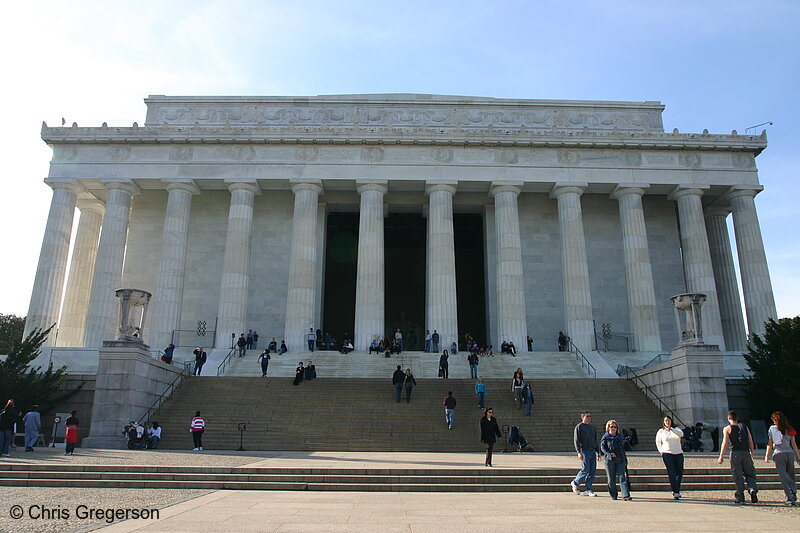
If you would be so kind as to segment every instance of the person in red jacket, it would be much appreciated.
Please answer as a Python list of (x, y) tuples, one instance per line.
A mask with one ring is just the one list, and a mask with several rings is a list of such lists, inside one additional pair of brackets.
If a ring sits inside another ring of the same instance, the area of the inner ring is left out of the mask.
[(66, 442), (65, 455), (73, 456), (75, 446), (78, 442), (78, 428), (79, 422), (76, 416), (77, 414), (77, 410), (71, 410), (71, 416), (67, 418), (66, 423), (65, 444)]

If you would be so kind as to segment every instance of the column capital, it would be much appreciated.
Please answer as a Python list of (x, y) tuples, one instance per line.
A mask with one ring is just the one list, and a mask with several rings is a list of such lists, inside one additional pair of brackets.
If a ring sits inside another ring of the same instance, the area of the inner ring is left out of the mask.
[(225, 183), (228, 189), (231, 193), (238, 190), (243, 190), (252, 193), (253, 195), (257, 195), (261, 193), (261, 190), (256, 180), (225, 180)]
[(78, 199), (77, 204), (78, 209), (82, 212), (87, 211), (93, 211), (98, 213), (102, 215), (105, 211), (105, 207), (104, 203), (99, 200), (93, 199)]
[(107, 191), (114, 190), (121, 190), (127, 192), (132, 195), (139, 194), (141, 193), (141, 189), (131, 180), (121, 180), (101, 179), (100, 181), (103, 185)]
[(588, 188), (588, 183), (555, 183), (550, 193), (550, 198), (557, 198), (564, 194), (570, 193), (579, 195), (582, 195), (586, 188)]
[(759, 193), (763, 191), (764, 187), (761, 185), (734, 185), (727, 190), (724, 195), (724, 198), (729, 200), (733, 198), (742, 197), (755, 197)]
[(458, 183), (454, 181), (447, 181), (441, 182), (438, 181), (434, 182), (426, 182), (425, 190), (425, 194), (429, 196), (431, 194), (435, 192), (447, 192), (453, 195), (456, 193)]
[(728, 216), (731, 212), (731, 207), (728, 205), (721, 205), (711, 205), (704, 208), (704, 217), (708, 218), (711, 217), (720, 216), (724, 218)]
[(161, 182), (164, 183), (167, 191), (178, 190), (184, 190), (194, 195), (200, 194), (200, 190), (193, 179), (162, 179)]
[(294, 193), (305, 190), (309, 190), (317, 193), (318, 194), (322, 194), (324, 190), (320, 179), (302, 178), (297, 178), (295, 179), (290, 179), (289, 181), (291, 189)]
[(356, 189), (359, 194), (370, 191), (374, 191), (379, 192), (382, 194), (386, 194), (388, 191), (388, 182), (384, 180), (356, 180)]
[(631, 194), (637, 195), (641, 197), (645, 194), (650, 185), (645, 183), (619, 183), (614, 189), (610, 195), (610, 199), (618, 199), (623, 196)]
[(71, 180), (67, 180), (59, 178), (47, 178), (43, 181), (54, 190), (59, 189), (66, 189), (71, 191), (76, 194), (83, 192), (85, 192), (85, 188), (79, 182)]
[(499, 182), (494, 182), (490, 188), (489, 195), (493, 198), (499, 194), (510, 193), (517, 197), (521, 192), (523, 183), (519, 182), (507, 182), (497, 181)]
[(677, 200), (682, 197), (693, 195), (702, 196), (705, 190), (710, 189), (710, 185), (686, 184), (679, 184), (668, 195), (668, 200)]

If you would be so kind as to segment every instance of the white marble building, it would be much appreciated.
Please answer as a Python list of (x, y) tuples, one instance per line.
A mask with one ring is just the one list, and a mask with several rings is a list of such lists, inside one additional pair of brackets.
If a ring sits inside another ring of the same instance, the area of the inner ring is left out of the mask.
[[(231, 335), (251, 328), (300, 348), (310, 327), (326, 329), (325, 290), (339, 281), (326, 276), (328, 213), (351, 213), (358, 217), (356, 274), (350, 302), (356, 347), (363, 350), (374, 335), (389, 333), (384, 294), (395, 281), (387, 276), (383, 223), (396, 212), (424, 216), (427, 237), (414, 261), (424, 261), (420, 290), (424, 312), (414, 318), (420, 327), (439, 330), (444, 346), (466, 331), (459, 331), (457, 246), (454, 242), (454, 218), (466, 213), (481, 217), (483, 255), (471, 263), (484, 273), (482, 328), (473, 334), (496, 345), (506, 338), (522, 349), (529, 334), (539, 350), (554, 350), (561, 329), (585, 352), (596, 347), (595, 331), (604, 323), (625, 336), (639, 353), (671, 350), (677, 338), (669, 296), (689, 291), (705, 293), (704, 339), (730, 352), (744, 349), (747, 332), (762, 332), (764, 321), (777, 315), (754, 200), (761, 189), (754, 158), (766, 147), (766, 136), (664, 132), (659, 102), (517, 100), (416, 94), (382, 94), (303, 97), (148, 97), (144, 126), (42, 127), (42, 138), (54, 149), (47, 183), (54, 191), (26, 325), (28, 329), (58, 324), (57, 346), (96, 348), (115, 335), (117, 307), (113, 291), (125, 285), (153, 292), (144, 341), (161, 349), (178, 330), (195, 330), (200, 320), (217, 333), (217, 348), (229, 345)], [(732, 213), (745, 307), (744, 321), (726, 217)], [(76, 242), (69, 242), (74, 222), (78, 224)]]

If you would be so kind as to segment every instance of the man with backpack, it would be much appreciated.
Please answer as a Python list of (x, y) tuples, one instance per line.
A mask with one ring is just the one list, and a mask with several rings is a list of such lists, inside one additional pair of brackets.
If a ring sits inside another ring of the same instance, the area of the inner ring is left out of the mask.
[(730, 443), (731, 449), (730, 458), (732, 474), (736, 488), (735, 504), (744, 504), (744, 491), (746, 483), (752, 504), (758, 502), (758, 490), (753, 456), (754, 444), (751, 433), (746, 426), (738, 423), (738, 417), (735, 411), (728, 411), (728, 425), (723, 430), (723, 440), (717, 462), (722, 465), (724, 453)]

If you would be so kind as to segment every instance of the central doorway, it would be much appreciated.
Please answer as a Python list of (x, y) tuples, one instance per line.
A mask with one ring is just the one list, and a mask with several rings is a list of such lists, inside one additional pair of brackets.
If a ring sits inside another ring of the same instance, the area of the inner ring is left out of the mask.
[(385, 294), (384, 307), (386, 335), (392, 338), (397, 329), (401, 329), (406, 350), (413, 351), (423, 350), (424, 340), (426, 271), (426, 220), (421, 214), (407, 213), (392, 213), (384, 219)]

